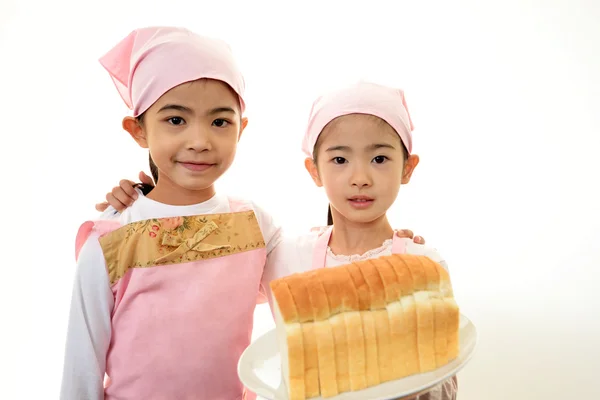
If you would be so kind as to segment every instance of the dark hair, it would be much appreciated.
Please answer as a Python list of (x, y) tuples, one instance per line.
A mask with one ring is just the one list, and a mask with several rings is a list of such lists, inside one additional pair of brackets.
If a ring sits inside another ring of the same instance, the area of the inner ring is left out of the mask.
[[(313, 151), (313, 160), (316, 167), (317, 163), (317, 155), (320, 145), (321, 134), (319, 136), (314, 146)], [(328, 205), (327, 220), (327, 226), (333, 225), (333, 221), (331, 208), (331, 204)], [(408, 151), (402, 140), (399, 136), (400, 142), (402, 146), (403, 154), (405, 160), (408, 159), (409, 155)], [(387, 125), (391, 127), (386, 121), (378, 117), (371, 115), (382, 123)], [(321, 133), (333, 122), (337, 120), (337, 117), (331, 121), (322, 129)]]
[[(149, 165), (151, 174), (155, 185), (158, 181), (158, 169), (152, 158), (149, 152)], [(146, 196), (154, 189), (154, 186), (143, 183), (139, 183), (135, 185), (135, 186), (141, 189), (143, 194)], [(136, 117), (136, 121), (142, 126), (145, 112)]]

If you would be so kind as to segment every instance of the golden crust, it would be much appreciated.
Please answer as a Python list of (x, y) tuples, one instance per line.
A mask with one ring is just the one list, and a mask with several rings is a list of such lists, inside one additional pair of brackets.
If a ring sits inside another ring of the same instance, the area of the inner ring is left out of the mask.
[(281, 317), (280, 325), (302, 327), (298, 329), (286, 329), (287, 341), (283, 347), (287, 349), (289, 363), (302, 361), (303, 373), (295, 366), (288, 365), (290, 398), (331, 397), (343, 392), (359, 390), (418, 373), (428, 372), (446, 364), (458, 356), (459, 309), (453, 297), (448, 273), (442, 266), (427, 257), (407, 254), (386, 256), (332, 268), (325, 268), (296, 274), (273, 281), (270, 285)]

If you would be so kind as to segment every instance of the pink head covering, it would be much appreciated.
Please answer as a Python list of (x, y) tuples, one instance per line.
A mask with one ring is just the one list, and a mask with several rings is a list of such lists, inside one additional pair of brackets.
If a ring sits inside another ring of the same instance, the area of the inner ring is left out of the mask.
[(395, 129), (410, 155), (412, 151), (412, 132), (414, 128), (407, 107), (403, 90), (396, 89), (367, 82), (360, 82), (345, 88), (340, 89), (319, 97), (313, 104), (310, 115), (307, 129), (302, 145), (302, 149), (307, 156), (313, 157), (313, 150), (319, 136), (326, 125), (335, 118), (345, 115), (357, 113), (374, 115), (382, 119)]
[(102, 65), (109, 73), (126, 105), (132, 110), (135, 118), (146, 110), (167, 91), (183, 83), (205, 78), (219, 80), (228, 84), (238, 94), (242, 113), (246, 107), (243, 99), (245, 84), (243, 77), (237, 66), (229, 46), (221, 40), (198, 35), (184, 28), (170, 27), (149, 27), (134, 30), (99, 60)]

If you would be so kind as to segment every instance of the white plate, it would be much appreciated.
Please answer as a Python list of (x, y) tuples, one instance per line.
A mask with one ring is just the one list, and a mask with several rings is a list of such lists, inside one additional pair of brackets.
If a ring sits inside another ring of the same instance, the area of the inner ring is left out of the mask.
[[(469, 319), (461, 314), (460, 319), (460, 333), (459, 337), (460, 349), (458, 357), (447, 365), (430, 372), (411, 376), (394, 381), (390, 381), (379, 385), (358, 391), (343, 393), (325, 400), (391, 400), (424, 393), (437, 384), (457, 374), (467, 363), (471, 358), (475, 350), (477, 342), (477, 332), (475, 327)], [(242, 382), (247, 388), (261, 397), (271, 400), (288, 400), (287, 390), (281, 375), (281, 364), (277, 341), (276, 330), (273, 329), (252, 342), (243, 353), (238, 364), (238, 374)], [(324, 400), (320, 396), (313, 400)]]

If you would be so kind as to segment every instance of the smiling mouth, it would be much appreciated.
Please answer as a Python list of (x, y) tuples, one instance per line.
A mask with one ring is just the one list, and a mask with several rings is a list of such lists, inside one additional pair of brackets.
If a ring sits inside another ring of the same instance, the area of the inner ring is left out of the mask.
[(194, 171), (204, 171), (217, 164), (206, 163), (186, 162), (178, 162), (180, 165), (189, 170)]

